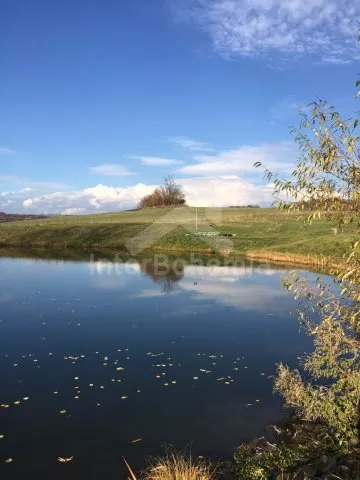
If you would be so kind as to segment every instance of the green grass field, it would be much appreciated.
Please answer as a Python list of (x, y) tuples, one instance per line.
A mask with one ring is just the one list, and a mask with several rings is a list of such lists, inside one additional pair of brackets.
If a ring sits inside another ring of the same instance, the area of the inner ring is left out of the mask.
[(183, 207), (179, 208), (149, 209), (135, 211), (91, 215), (60, 217), (29, 221), (22, 221), (0, 224), (0, 246), (68, 248), (89, 248), (130, 249), (131, 253), (136, 254), (149, 249), (161, 250), (209, 252), (218, 251), (240, 255), (245, 255), (250, 252), (269, 253), (274, 252), (296, 256), (318, 256), (323, 255), (339, 259), (347, 250), (349, 242), (356, 239), (356, 232), (349, 227), (343, 234), (334, 235), (331, 222), (323, 219), (315, 221), (311, 226), (304, 221), (305, 216), (299, 219), (299, 214), (278, 211), (274, 209), (222, 208), (198, 209), (198, 228), (202, 231), (217, 231), (234, 233), (236, 237), (196, 237), (190, 234), (195, 231), (195, 208)]

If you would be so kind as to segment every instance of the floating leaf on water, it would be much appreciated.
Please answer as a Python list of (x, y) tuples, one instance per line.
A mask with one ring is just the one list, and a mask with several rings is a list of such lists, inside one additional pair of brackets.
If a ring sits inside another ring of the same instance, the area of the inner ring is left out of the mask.
[(70, 457), (58, 457), (57, 460), (61, 463), (67, 463), (72, 461), (74, 457), (72, 456)]

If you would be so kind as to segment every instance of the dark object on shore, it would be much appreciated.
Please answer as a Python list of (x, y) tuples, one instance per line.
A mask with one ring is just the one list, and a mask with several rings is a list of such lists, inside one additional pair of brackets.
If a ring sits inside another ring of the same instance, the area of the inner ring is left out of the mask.
[(13, 214), (7, 214), (3, 212), (0, 212), (0, 223), (27, 220), (33, 220), (49, 218), (50, 217), (45, 215), (41, 215)]

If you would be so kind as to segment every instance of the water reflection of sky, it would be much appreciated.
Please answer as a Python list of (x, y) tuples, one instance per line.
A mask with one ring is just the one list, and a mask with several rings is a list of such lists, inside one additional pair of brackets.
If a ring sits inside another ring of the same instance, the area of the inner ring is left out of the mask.
[[(146, 276), (138, 264), (117, 265), (117, 272), (108, 273), (109, 265), (100, 263), (93, 269), (94, 283), (101, 288), (108, 289), (125, 289), (131, 292), (131, 285), (136, 285), (137, 292), (134, 296), (141, 298), (161, 297), (164, 293), (175, 295), (182, 294), (181, 304), (184, 296), (191, 297), (191, 301), (209, 305), (213, 302), (219, 302), (239, 310), (249, 310), (271, 314), (290, 313), (283, 308), (292, 305), (292, 300), (281, 288), (281, 277), (285, 276), (287, 271), (274, 268), (259, 268), (251, 266), (233, 267), (210, 266), (206, 267), (193, 265), (185, 267), (181, 275), (160, 273)], [(185, 313), (187, 308), (186, 304), (178, 312)], [(167, 284), (167, 289), (163, 290), (164, 284)], [(149, 279), (153, 280), (149, 286)]]
[[(30, 464), (33, 478), (63, 479), (65, 474), (56, 461), (58, 455), (74, 455), (74, 462), (66, 466), (66, 478), (121, 478), (121, 458), (124, 454), (136, 466), (141, 464), (145, 455), (161, 453), (161, 444), (172, 444), (182, 448), (192, 441), (195, 453), (230, 456), (238, 443), (263, 432), (268, 423), (276, 421), (282, 413), (281, 400), (272, 394), (272, 382), (267, 377), (275, 372), (275, 363), (282, 361), (296, 367), (298, 356), (311, 347), (309, 340), (300, 333), (297, 321), (290, 313), (296, 302), (281, 288), (281, 278), (287, 271), (273, 266), (258, 267), (245, 264), (235, 267), (213, 266), (209, 267), (189, 266), (159, 274), (152, 264), (133, 263), (129, 265), (118, 263), (109, 275), (108, 263), (47, 261), (1, 258), (0, 263), (0, 373), (2, 381), (0, 404), (29, 396), (29, 401), (0, 412), (1, 455), (15, 457), (11, 471), (0, 458), (0, 478), (14, 480), (26, 478)], [(59, 415), (60, 409), (66, 409), (72, 415)], [(135, 445), (130, 442), (139, 437), (143, 440)], [(78, 357), (77, 361), (69, 361), (69, 355)], [(118, 365), (125, 367), (124, 371), (116, 371)]]

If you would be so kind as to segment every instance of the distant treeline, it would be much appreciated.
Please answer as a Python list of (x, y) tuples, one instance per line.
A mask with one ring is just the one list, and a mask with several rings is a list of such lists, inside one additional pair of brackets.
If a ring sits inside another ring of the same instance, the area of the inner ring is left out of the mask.
[(48, 216), (44, 215), (37, 215), (17, 214), (8, 214), (4, 212), (0, 212), (0, 223), (7, 222), (17, 221), (26, 220), (32, 220), (48, 218)]
[(252, 205), (253, 204), (250, 204), (246, 205), (231, 205), (227, 208), (260, 208), (260, 206), (256, 204)]

